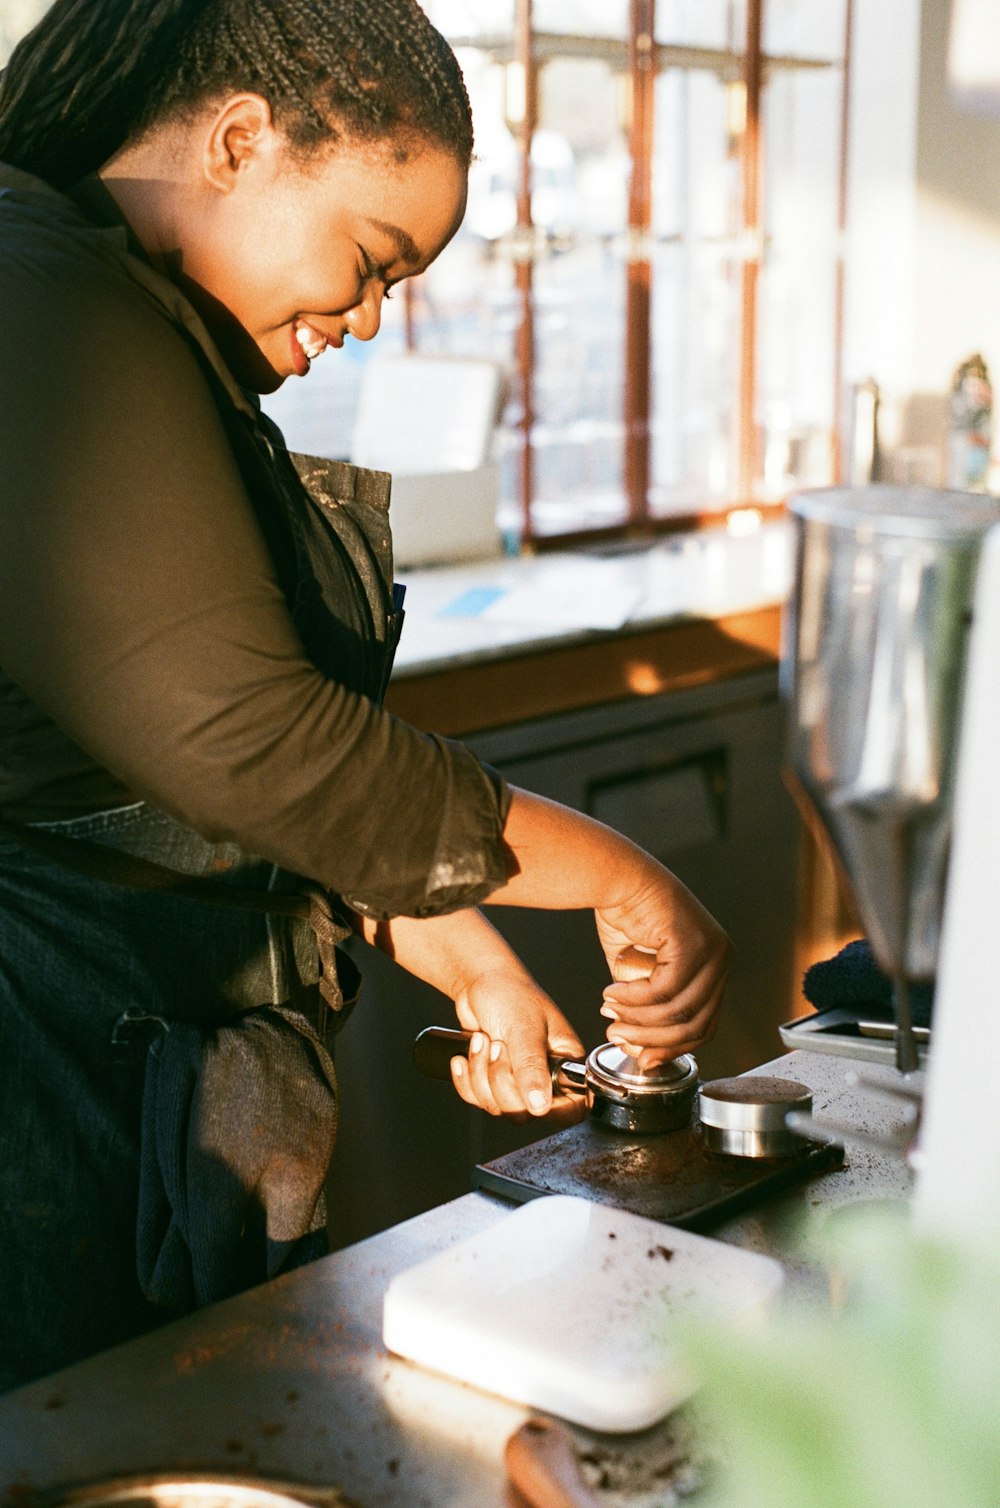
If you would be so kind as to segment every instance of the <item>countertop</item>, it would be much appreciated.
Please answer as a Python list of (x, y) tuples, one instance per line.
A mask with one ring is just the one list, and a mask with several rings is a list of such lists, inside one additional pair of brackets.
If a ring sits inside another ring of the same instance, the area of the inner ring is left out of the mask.
[[(38, 1490), (150, 1471), (225, 1472), (340, 1488), (346, 1503), (368, 1508), (510, 1508), (501, 1456), (505, 1440), (527, 1415), (525, 1409), (392, 1358), (381, 1345), (381, 1296), (393, 1274), (502, 1218), (512, 1207), (477, 1192), (462, 1197), (294, 1273), (0, 1399), (0, 1499), (24, 1507)], [(901, 1162), (868, 1149), (848, 1152), (847, 1166), (771, 1199), (712, 1232), (719, 1239), (774, 1256), (785, 1263), (788, 1287), (823, 1294), (826, 1280), (800, 1257), (790, 1234), (790, 1221), (803, 1217), (812, 1226), (844, 1205), (868, 1200), (906, 1199), (911, 1177)], [(684, 1412), (639, 1436), (611, 1437), (573, 1429), (579, 1447), (606, 1464), (600, 1500), (618, 1508), (662, 1508), (675, 1500), (663, 1487), (670, 1463), (687, 1452)], [(815, 1112), (877, 1136), (897, 1125), (900, 1106), (890, 1096), (852, 1083), (854, 1064), (838, 1057), (795, 1051), (755, 1071), (801, 1079), (813, 1089)], [(878, 1087), (898, 1081), (891, 1068), (864, 1067), (865, 1079)]]
[(399, 573), (407, 590), (405, 623), (386, 700), (386, 708), (421, 728), (458, 737), (592, 707), (669, 694), (766, 669), (773, 672), (780, 655), (783, 609), (792, 580), (792, 527), (787, 519), (763, 522), (753, 513), (721, 527), (624, 548), (609, 546)]
[(694, 619), (716, 620), (783, 602), (791, 585), (793, 529), (786, 519), (763, 523), (753, 513), (736, 516), (731, 525), (671, 536), (639, 546), (595, 545), (589, 548), (398, 572), (407, 589), (405, 628), (395, 662), (394, 680), (447, 666), (466, 665), (558, 645)]

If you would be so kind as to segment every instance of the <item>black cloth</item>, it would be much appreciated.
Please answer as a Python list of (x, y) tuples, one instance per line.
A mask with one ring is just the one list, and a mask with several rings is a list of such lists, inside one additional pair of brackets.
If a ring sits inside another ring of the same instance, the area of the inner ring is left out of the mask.
[[(815, 963), (804, 973), (803, 992), (807, 1000), (818, 1010), (842, 1008), (892, 1017), (894, 995), (892, 981), (877, 964), (867, 939), (858, 939), (846, 944), (833, 958)], [(911, 1017), (914, 1025), (926, 1026), (930, 1024), (933, 1002), (933, 984), (920, 982), (910, 985)]]
[[(315, 949), (308, 924), (100, 882), (0, 838), (0, 1332), (0, 1389), (23, 1383), (165, 1323), (187, 1299), (219, 1297), (312, 1259), (324, 1248), (322, 1186), (337, 1109), (328, 1048), (321, 1052), (304, 1021), (317, 1022)], [(296, 882), (234, 848), (209, 844), (166, 815), (138, 804), (60, 825), (60, 834), (153, 859), (226, 888), (272, 891)], [(290, 1169), (291, 1198), (280, 1192), (281, 1167)], [(294, 1212), (300, 1221), (295, 1242), (289, 1218)], [(245, 1237), (236, 1231), (243, 1209)], [(327, 1012), (331, 1026), (344, 1014)]]

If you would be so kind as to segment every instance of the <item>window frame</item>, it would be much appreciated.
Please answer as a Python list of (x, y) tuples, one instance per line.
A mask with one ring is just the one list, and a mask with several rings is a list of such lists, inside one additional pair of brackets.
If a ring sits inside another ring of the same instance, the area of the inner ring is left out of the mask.
[[(841, 481), (843, 351), (849, 95), (854, 0), (845, 0), (843, 45), (840, 60), (814, 60), (765, 54), (762, 43), (767, 0), (746, 0), (742, 54), (675, 45), (656, 41), (656, 0), (629, 0), (626, 40), (540, 32), (534, 25), (535, 0), (514, 0), (513, 35), (450, 37), (453, 46), (490, 49), (519, 67), (524, 85), (521, 119), (509, 122), (517, 148), (516, 239), (522, 252), (514, 258), (514, 285), (518, 311), (513, 380), (518, 417), (516, 426), (518, 505), (522, 549), (541, 550), (589, 540), (628, 538), (724, 524), (734, 511), (751, 508), (763, 515), (783, 512), (784, 503), (763, 501), (758, 495), (763, 469), (757, 418), (758, 383), (759, 285), (763, 261), (761, 104), (769, 69), (820, 66), (841, 68), (836, 217), (838, 241), (834, 258), (832, 412), (830, 439), (830, 481)], [(534, 514), (536, 469), (534, 455), (536, 335), (533, 245), (536, 237), (531, 198), (531, 146), (538, 124), (540, 71), (550, 57), (603, 56), (622, 57), (626, 81), (630, 174), (625, 267), (624, 376), (622, 396), (624, 517), (620, 523), (539, 531)], [(651, 506), (652, 444), (652, 244), (654, 100), (657, 75), (665, 66), (738, 66), (745, 99), (745, 123), (739, 150), (741, 186), (738, 350), (733, 353), (738, 373), (734, 449), (735, 494), (724, 507), (666, 515), (653, 513)], [(419, 349), (420, 331), (412, 288), (406, 283), (405, 338), (408, 349)]]

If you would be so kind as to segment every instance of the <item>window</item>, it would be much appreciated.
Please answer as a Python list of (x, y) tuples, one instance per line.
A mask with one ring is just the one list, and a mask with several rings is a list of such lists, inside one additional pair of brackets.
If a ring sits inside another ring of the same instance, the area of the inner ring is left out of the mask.
[(348, 453), (360, 364), (392, 347), (497, 358), (510, 378), (500, 440), (501, 526), (531, 543), (591, 530), (647, 530), (723, 513), (735, 506), (779, 504), (790, 486), (822, 484), (836, 475), (842, 149), (847, 0), (541, 0), (425, 0), (426, 8), (457, 49), (473, 105), (478, 146), (465, 225), (435, 265), (389, 308), (375, 349), (348, 345), (340, 355), (268, 406), (322, 405), (332, 453)]
[[(665, 527), (748, 504), (778, 504), (792, 485), (817, 485), (837, 477), (843, 269), (845, 67), (849, 50), (850, 0), (460, 0), (422, 0), (457, 50), (473, 102), (478, 149), (464, 227), (436, 264), (387, 307), (375, 347), (349, 342), (301, 383), (290, 382), (265, 405), (300, 448), (349, 455), (363, 365), (382, 353), (406, 349), (495, 358), (510, 378), (499, 444), (501, 526), (529, 542), (590, 530)], [(8, 0), (0, 26), (0, 55), (39, 18), (49, 0)]]

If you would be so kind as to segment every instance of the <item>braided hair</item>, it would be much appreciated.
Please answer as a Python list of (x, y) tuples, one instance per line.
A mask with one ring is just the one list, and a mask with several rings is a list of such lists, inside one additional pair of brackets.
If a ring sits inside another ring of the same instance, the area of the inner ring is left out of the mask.
[(39, 24), (21, 41), (0, 78), (0, 159), (64, 188), (97, 169), (120, 148), (163, 120), (189, 118), (206, 102), (243, 89), (264, 96), (293, 149), (305, 156), (337, 139), (431, 143), (448, 149), (466, 169), (473, 153), (470, 104), (455, 56), (416, 0), (56, 0)]

